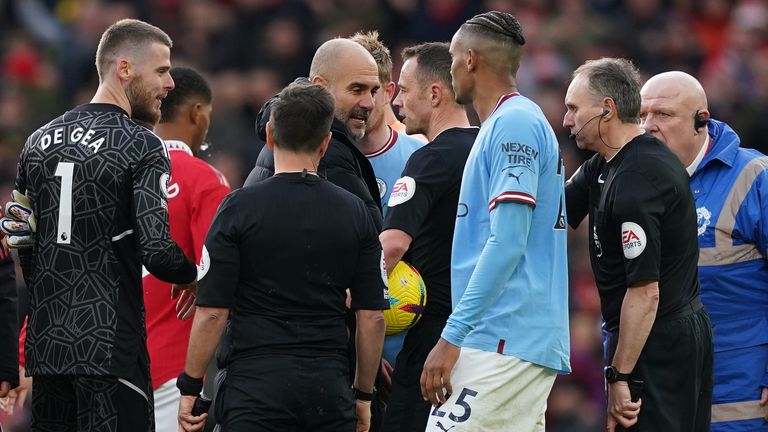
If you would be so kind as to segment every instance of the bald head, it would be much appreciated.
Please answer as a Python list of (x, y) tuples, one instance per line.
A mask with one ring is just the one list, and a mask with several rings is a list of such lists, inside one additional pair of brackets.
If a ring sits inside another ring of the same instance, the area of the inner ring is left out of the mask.
[[(679, 71), (671, 71), (656, 75), (649, 79), (641, 89), (641, 118), (645, 129), (665, 143), (678, 157), (684, 165), (688, 166), (693, 162), (706, 139), (706, 122), (709, 118), (706, 95), (703, 88), (696, 78), (686, 73)], [(698, 124), (697, 118), (703, 122)]]
[(361, 68), (371, 67), (378, 72), (376, 63), (372, 56), (364, 47), (357, 43), (348, 39), (337, 38), (329, 40), (320, 46), (316, 51), (311, 64), (309, 75), (312, 80), (315, 76), (320, 76), (331, 82), (338, 78), (340, 72), (349, 71), (348, 67)]
[(380, 87), (378, 69), (376, 62), (369, 52), (361, 45), (348, 39), (333, 39), (326, 42), (317, 49), (310, 68), (310, 79), (313, 83), (325, 86), (331, 93), (334, 98), (336, 108), (335, 117), (345, 123), (350, 132), (358, 139), (364, 136), (369, 117), (374, 105), (373, 97)]

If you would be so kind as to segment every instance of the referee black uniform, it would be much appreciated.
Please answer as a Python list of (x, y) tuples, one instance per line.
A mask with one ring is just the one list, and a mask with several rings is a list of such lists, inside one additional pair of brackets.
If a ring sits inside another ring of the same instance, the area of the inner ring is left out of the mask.
[(643, 134), (630, 141), (608, 163), (599, 153), (583, 164), (566, 185), (568, 223), (574, 228), (589, 214), (590, 257), (601, 301), (601, 307), (607, 333), (606, 365), (610, 365), (618, 342), (622, 303), (629, 284), (642, 281), (658, 281), (660, 297), (655, 321), (632, 374), (632, 379), (645, 381), (638, 423), (630, 430), (637, 431), (709, 431), (712, 382), (713, 350), (710, 320), (700, 301), (697, 264), (698, 250), (695, 207), (688, 183), (689, 177), (679, 161), (664, 144), (650, 135)]
[(398, 229), (410, 235), (413, 240), (403, 259), (413, 265), (423, 277), (428, 291), (428, 300), (424, 314), (418, 323), (408, 331), (401, 350), (397, 358), (393, 378), (393, 392), (387, 407), (382, 428), (386, 432), (415, 431), (421, 432), (425, 429), (431, 406), (421, 395), (419, 381), (426, 357), (438, 341), (446, 321), (451, 312), (450, 258), (459, 194), (464, 166), (478, 132), (479, 128), (450, 128), (440, 133), (434, 140), (411, 155), (402, 174), (401, 182), (405, 176), (413, 180), (415, 187), (396, 199), (390, 198), (384, 229)]
[(25, 349), (27, 373), (34, 377), (32, 406), (34, 431), (107, 430), (153, 431), (152, 387), (150, 383), (141, 277), (142, 265), (159, 279), (172, 283), (190, 283), (196, 279), (196, 267), (171, 239), (167, 218), (167, 183), (170, 173), (168, 154), (161, 140), (149, 130), (131, 120), (123, 109), (113, 104), (86, 104), (69, 111), (40, 128), (28, 138), (21, 155), (15, 188), (29, 197), (38, 222), (33, 247), (18, 251), (29, 290), (29, 317)]
[(281, 173), (230, 194), (223, 202), (206, 238), (204, 255), (210, 258), (210, 269), (200, 277), (197, 305), (231, 310), (228, 334), (231, 346), (226, 361), (227, 374), (216, 396), (215, 415), (223, 431), (284, 431), (293, 430), (330, 431), (351, 431), (355, 429), (354, 401), (349, 370), (348, 333), (346, 322), (345, 289), (350, 288), (353, 309), (383, 310), (388, 308), (378, 232), (362, 200), (322, 178), (306, 173)]

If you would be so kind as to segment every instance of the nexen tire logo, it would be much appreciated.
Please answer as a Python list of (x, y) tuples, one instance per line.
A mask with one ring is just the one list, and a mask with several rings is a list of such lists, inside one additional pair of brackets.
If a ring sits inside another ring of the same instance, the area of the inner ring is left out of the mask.
[(625, 258), (632, 259), (641, 255), (645, 248), (647, 239), (644, 231), (640, 225), (632, 222), (624, 222), (621, 227), (622, 235), (622, 245)]

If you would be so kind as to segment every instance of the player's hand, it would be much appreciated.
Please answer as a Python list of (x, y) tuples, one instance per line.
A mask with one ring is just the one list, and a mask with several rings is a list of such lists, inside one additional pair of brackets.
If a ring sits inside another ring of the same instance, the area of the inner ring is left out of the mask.
[(171, 295), (172, 299), (177, 299), (176, 306), (177, 318), (181, 320), (186, 320), (193, 316), (196, 298), (196, 294), (192, 290), (186, 289), (182, 290), (177, 287), (177, 285), (173, 285)]
[(768, 420), (768, 387), (763, 387), (762, 390), (760, 402), (760, 406), (763, 408), (764, 418), (767, 422)]
[(379, 396), (382, 400), (387, 401), (391, 395), (392, 387), (392, 382), (393, 368), (389, 362), (382, 357), (381, 364), (379, 371), (379, 378), (377, 387), (377, 391)]
[(9, 395), (10, 389), (10, 382), (4, 381), (0, 381), (0, 397), (4, 398)]
[(370, 428), (371, 420), (371, 401), (366, 401), (356, 400), (356, 432), (368, 432)]
[(179, 432), (193, 432), (202, 430), (208, 415), (207, 412), (199, 416), (193, 416), (192, 412), (197, 396), (184, 396), (182, 395), (180, 399), (178, 416)]
[(453, 345), (441, 337), (426, 359), (420, 380), (421, 392), (424, 400), (428, 400), (434, 405), (442, 404), (452, 392), (452, 386), (450, 380), (451, 373), (458, 359), (460, 352), (460, 347)]
[(631, 396), (628, 383), (623, 381), (618, 381), (609, 385), (608, 396), (608, 414), (607, 431), (614, 431), (617, 423), (625, 428), (631, 427), (638, 421), (642, 400), (641, 398), (636, 402), (631, 402)]
[(24, 366), (19, 366), (19, 386), (9, 391), (7, 398), (8, 405), (2, 409), (9, 415), (13, 415), (14, 407), (15, 406), (22, 410), (32, 387), (32, 377), (27, 377), (26, 375)]
[(32, 211), (32, 207), (28, 197), (16, 190), (12, 191), (12, 200), (5, 204), (5, 214), (0, 221), (0, 230), (7, 235), (7, 246), (10, 248), (25, 248), (33, 246), (33, 235), (36, 230), (36, 220)]

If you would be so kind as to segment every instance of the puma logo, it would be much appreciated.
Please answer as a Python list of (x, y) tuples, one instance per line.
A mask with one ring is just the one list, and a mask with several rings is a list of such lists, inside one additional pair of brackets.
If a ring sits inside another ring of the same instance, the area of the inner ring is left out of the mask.
[(520, 177), (523, 173), (524, 172), (520, 172), (520, 173), (516, 175), (510, 171), (507, 175), (510, 177), (515, 178), (516, 182), (517, 181), (519, 185), (520, 183)]
[(437, 421), (436, 426), (438, 427), (445, 432), (447, 432), (455, 427), (455, 425), (451, 425), (449, 429), (448, 427), (447, 430), (444, 425), (439, 421)]

